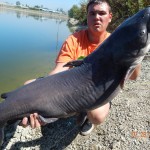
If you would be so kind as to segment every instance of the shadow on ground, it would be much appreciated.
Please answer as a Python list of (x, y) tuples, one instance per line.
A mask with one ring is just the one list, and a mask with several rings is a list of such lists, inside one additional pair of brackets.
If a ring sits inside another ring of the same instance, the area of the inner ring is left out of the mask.
[[(40, 150), (47, 150), (54, 149), (61, 150), (68, 146), (71, 142), (75, 139), (79, 132), (79, 128), (76, 123), (76, 117), (71, 117), (69, 118), (63, 119), (59, 119), (59, 120), (55, 122), (42, 127), (41, 128), (41, 132), (43, 136), (38, 139), (25, 142), (17, 142), (13, 144), (12, 145), (10, 149), (11, 150), (19, 150), (23, 148), (27, 148), (32, 147), (32, 148), (38, 146)], [(10, 140), (13, 136), (15, 132), (16, 129), (17, 128), (11, 125), (10, 125), (5, 128), (5, 135), (11, 133), (12, 133), (10, 137), (4, 140), (5, 141), (3, 145), (2, 150), (5, 150)]]

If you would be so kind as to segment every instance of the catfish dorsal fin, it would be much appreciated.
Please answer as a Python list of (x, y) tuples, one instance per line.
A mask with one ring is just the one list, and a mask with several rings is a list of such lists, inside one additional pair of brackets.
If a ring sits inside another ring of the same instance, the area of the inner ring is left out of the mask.
[(82, 65), (83, 64), (83, 60), (74, 60), (76, 61), (71, 61), (65, 64), (63, 67), (77, 67)]

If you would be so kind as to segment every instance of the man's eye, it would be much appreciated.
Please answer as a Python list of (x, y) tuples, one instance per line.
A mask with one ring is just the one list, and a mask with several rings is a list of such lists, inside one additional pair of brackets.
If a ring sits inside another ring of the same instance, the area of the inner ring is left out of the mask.
[(98, 14), (102, 16), (107, 14), (105, 13), (107, 12), (99, 12)]
[(91, 16), (95, 16), (97, 14), (101, 16), (106, 15), (106, 12), (91, 12), (89, 13)]

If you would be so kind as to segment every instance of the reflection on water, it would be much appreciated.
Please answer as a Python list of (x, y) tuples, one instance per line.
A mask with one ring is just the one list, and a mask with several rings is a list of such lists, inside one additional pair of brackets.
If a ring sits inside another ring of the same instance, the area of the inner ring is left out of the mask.
[(44, 21), (42, 20), (55, 19), (57, 21), (62, 22), (66, 21), (66, 18), (60, 18), (60, 17), (56, 15), (57, 16), (51, 15), (46, 15), (46, 16), (41, 13), (35, 13), (23, 11), (24, 12), (19, 11), (15, 11), (17, 19), (18, 18), (20, 18), (24, 16), (27, 18), (30, 17), (34, 18), (35, 20)]
[(0, 9), (0, 39), (1, 37), (0, 47), (0, 94), (14, 89), (22, 85), (26, 80), (40, 76), (44, 76), (53, 68), (55, 59), (63, 42), (68, 36), (70, 32), (66, 24), (67, 24), (66, 20), (58, 18), (58, 16), (54, 18), (40, 14), (31, 13), (23, 11), (16, 11), (10, 10)]

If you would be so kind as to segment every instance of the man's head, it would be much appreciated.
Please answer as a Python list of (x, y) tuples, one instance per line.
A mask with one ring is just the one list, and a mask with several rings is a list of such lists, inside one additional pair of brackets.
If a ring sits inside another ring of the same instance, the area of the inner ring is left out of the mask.
[(89, 1), (86, 7), (86, 11), (88, 12), (88, 9), (90, 5), (95, 4), (107, 3), (107, 4), (109, 8), (109, 12), (111, 13), (112, 12), (111, 9), (109, 2), (106, 0), (89, 0)]
[(87, 5), (87, 22), (90, 33), (91, 32), (99, 33), (100, 32), (106, 31), (108, 24), (111, 22), (112, 16), (111, 8), (109, 4), (106, 0), (90, 0), (88, 4)]

